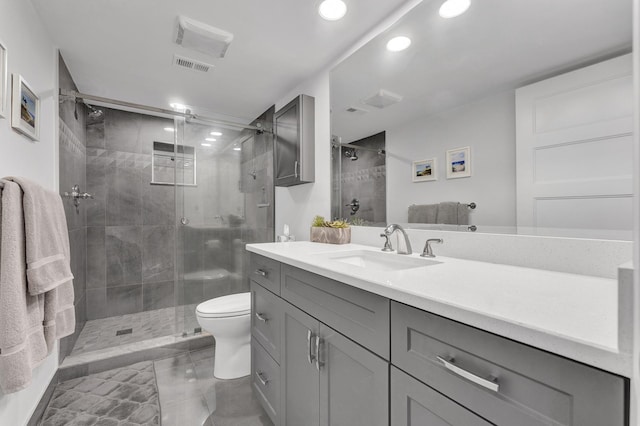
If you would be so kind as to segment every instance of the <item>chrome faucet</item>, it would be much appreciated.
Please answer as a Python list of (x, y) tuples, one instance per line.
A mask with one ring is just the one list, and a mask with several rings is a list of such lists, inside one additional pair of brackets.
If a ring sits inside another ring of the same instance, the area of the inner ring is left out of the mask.
[(423, 257), (427, 257), (431, 258), (436, 257), (432, 250), (431, 243), (443, 244), (443, 239), (437, 238), (439, 239), (427, 239), (427, 240), (424, 247), (423, 252), (420, 256)]
[(399, 231), (403, 235), (404, 239), (404, 244), (401, 244), (401, 240), (399, 234), (397, 237), (397, 243), (398, 247), (397, 252), (399, 254), (412, 254), (412, 250), (409, 238), (407, 234), (403, 228), (399, 225), (395, 224), (391, 224), (385, 228), (384, 233), (380, 235), (386, 237), (385, 247), (381, 250), (386, 251), (391, 251), (392, 249), (389, 238), (394, 232)]

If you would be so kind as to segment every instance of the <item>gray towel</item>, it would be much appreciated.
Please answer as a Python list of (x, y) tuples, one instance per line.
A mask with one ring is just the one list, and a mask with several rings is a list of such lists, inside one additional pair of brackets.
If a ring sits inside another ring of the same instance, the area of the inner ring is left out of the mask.
[(438, 208), (438, 204), (430, 204), (428, 205), (413, 205), (409, 206), (408, 213), (408, 223), (427, 223), (432, 224), (436, 223)]
[(457, 207), (457, 224), (460, 225), (469, 225), (470, 210), (466, 203), (465, 204), (459, 203)]
[(29, 292), (33, 295), (44, 293), (72, 280), (73, 276), (70, 267), (70, 254), (67, 224), (61, 198), (58, 194), (26, 179), (19, 177), (8, 177), (3, 179), (19, 184), (23, 192), (23, 208), (25, 224), (27, 275)]
[(27, 289), (25, 236), (24, 219), (22, 211), (22, 192), (18, 184), (6, 182), (1, 192), (0, 217), (0, 387), (5, 394), (16, 392), (25, 388), (31, 383), (32, 370), (49, 354), (43, 331), (44, 309), (45, 295), (31, 296)]
[(456, 202), (441, 202), (438, 207), (438, 212), (436, 222), (438, 224), (458, 224), (458, 207), (460, 203)]

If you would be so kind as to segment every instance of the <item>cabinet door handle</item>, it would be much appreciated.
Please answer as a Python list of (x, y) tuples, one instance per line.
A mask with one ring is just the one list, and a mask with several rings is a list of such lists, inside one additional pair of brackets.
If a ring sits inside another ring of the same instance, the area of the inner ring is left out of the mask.
[(311, 330), (308, 330), (307, 337), (307, 358), (309, 363), (312, 365), (315, 359), (315, 355), (313, 353), (312, 347), (312, 343), (314, 335)]
[(266, 278), (268, 274), (267, 271), (265, 271), (261, 269), (258, 269), (254, 271), (255, 274)]
[(321, 347), (323, 344), (323, 340), (319, 337), (321, 336), (316, 336), (315, 339), (315, 357), (316, 367), (319, 372), (321, 368), (324, 364), (324, 363), (320, 361), (320, 357)]
[(298, 178), (298, 174), (299, 162), (296, 160), (294, 164), (294, 177), (297, 178)]
[(446, 359), (442, 357), (438, 356), (437, 358), (444, 366), (444, 367), (453, 372), (453, 373), (494, 392), (499, 392), (499, 385), (496, 378), (486, 379), (478, 376), (455, 365), (453, 358)]
[(268, 320), (268, 318), (264, 316), (264, 314), (256, 312), (255, 315), (256, 318), (260, 321), (266, 323)]
[(256, 371), (255, 375), (256, 375), (257, 380), (264, 386), (266, 387), (268, 385), (269, 381), (267, 378), (265, 378), (264, 374), (265, 373)]

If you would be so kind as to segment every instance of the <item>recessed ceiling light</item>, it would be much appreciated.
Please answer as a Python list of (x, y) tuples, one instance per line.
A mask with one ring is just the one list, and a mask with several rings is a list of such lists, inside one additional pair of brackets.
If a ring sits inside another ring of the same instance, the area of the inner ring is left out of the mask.
[(210, 135), (215, 136), (222, 136), (222, 133), (217, 131), (214, 131), (210, 133)]
[(174, 132), (174, 128), (172, 127), (166, 127), (165, 126), (164, 131), (170, 132)]
[(170, 103), (170, 107), (178, 111), (185, 111), (187, 108), (187, 106), (183, 104), (179, 103)]
[(201, 146), (206, 147), (210, 147), (213, 146), (209, 143), (201, 143)]
[(241, 148), (239, 147), (234, 147), (233, 150), (236, 151), (241, 151)]
[(218, 139), (212, 138), (206, 138), (205, 140), (209, 142), (214, 142)]
[(397, 36), (388, 41), (386, 46), (389, 51), (396, 52), (404, 50), (409, 47), (411, 43), (411, 39), (405, 36)]
[(460, 15), (467, 11), (470, 6), (470, 0), (446, 0), (441, 6), (439, 10), (440, 16), (444, 18), (452, 18)]
[(341, 0), (324, 0), (320, 5), (318, 11), (321, 17), (326, 20), (333, 21), (338, 20), (345, 16), (347, 9), (346, 4)]

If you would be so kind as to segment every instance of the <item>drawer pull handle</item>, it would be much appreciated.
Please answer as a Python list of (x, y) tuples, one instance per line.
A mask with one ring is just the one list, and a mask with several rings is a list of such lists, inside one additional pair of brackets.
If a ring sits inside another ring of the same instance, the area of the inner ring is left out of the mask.
[(256, 377), (258, 381), (263, 385), (261, 386), (267, 386), (269, 382), (269, 380), (265, 378), (264, 373), (262, 372), (258, 372), (257, 370), (256, 375)]
[(478, 376), (455, 365), (454, 363), (454, 359), (446, 359), (442, 357), (438, 356), (437, 358), (444, 366), (446, 368), (451, 371), (457, 375), (462, 377), (470, 381), (486, 388), (492, 391), (497, 392), (499, 391), (499, 384), (497, 383), (497, 379), (489, 380)]
[(254, 273), (261, 276), (266, 278), (268, 274), (267, 273), (267, 272), (261, 269), (258, 269), (254, 271)]
[(268, 318), (264, 316), (264, 314), (256, 312), (255, 315), (256, 318), (260, 321), (265, 323), (269, 320)]
[(312, 346), (312, 342), (314, 334), (313, 334), (311, 330), (308, 330), (307, 337), (307, 359), (309, 363), (309, 364), (313, 364), (314, 360), (316, 359), (314, 353), (313, 355)]
[(324, 364), (320, 359), (321, 346), (323, 345), (323, 340), (319, 337), (321, 336), (316, 336), (315, 339), (315, 357), (316, 367), (319, 372), (321, 368)]

